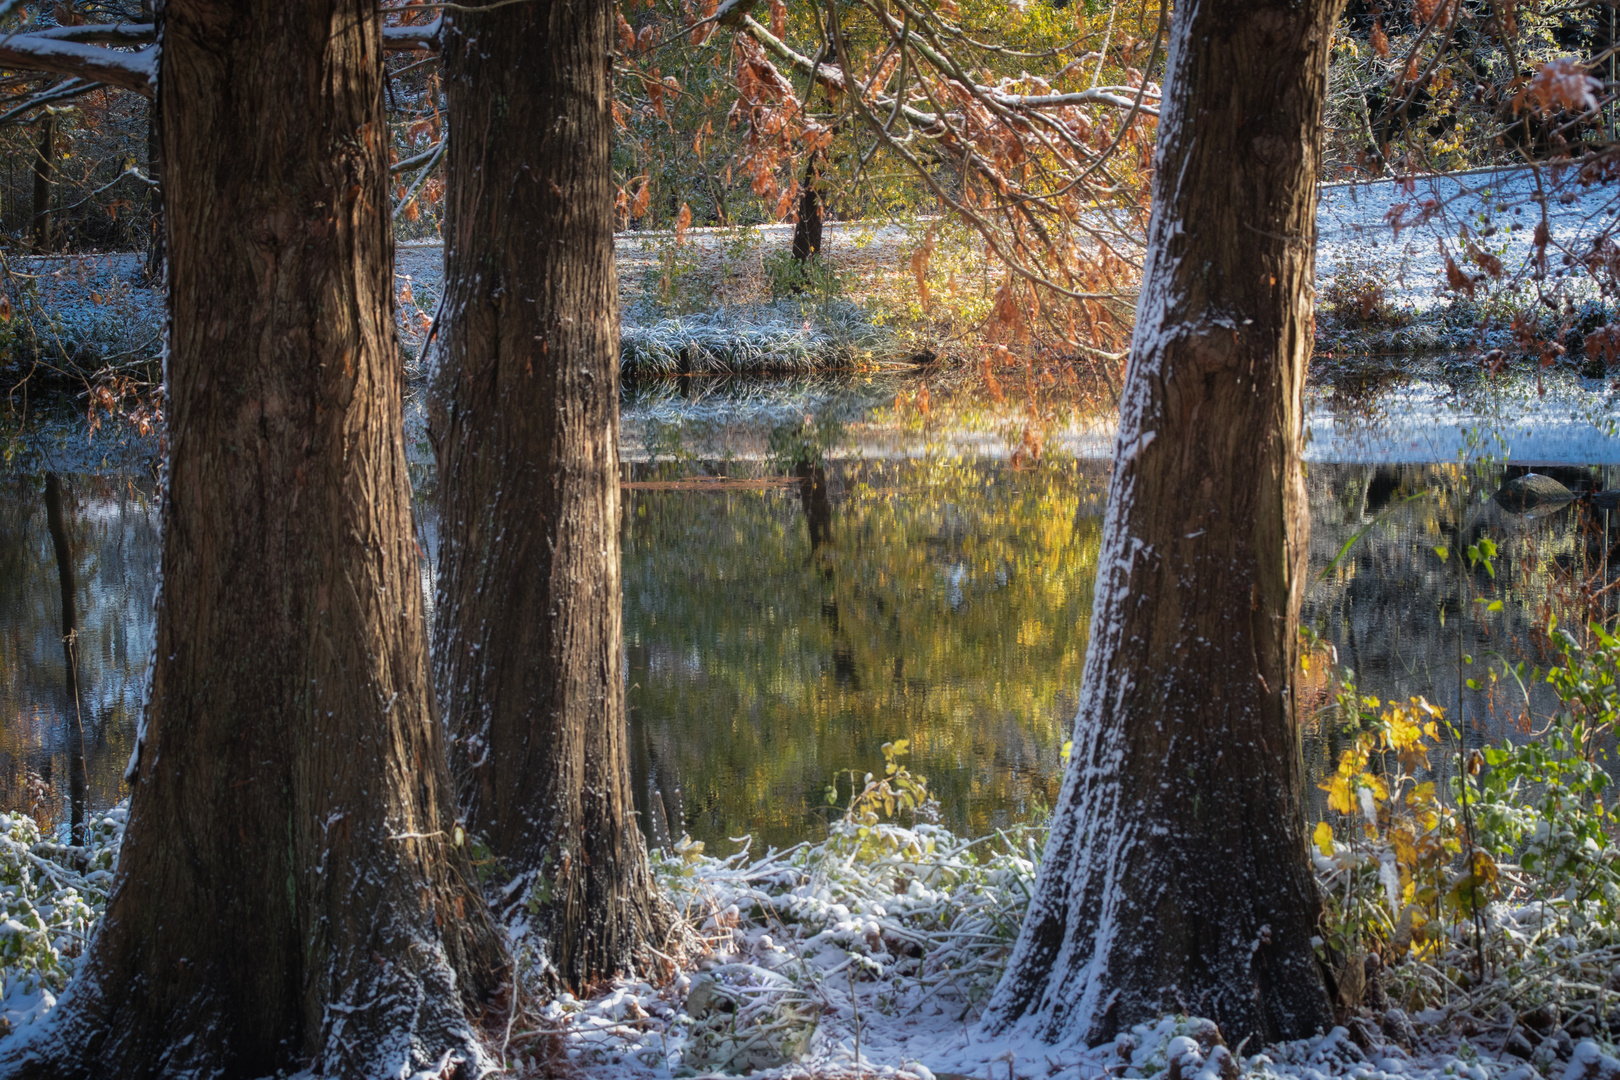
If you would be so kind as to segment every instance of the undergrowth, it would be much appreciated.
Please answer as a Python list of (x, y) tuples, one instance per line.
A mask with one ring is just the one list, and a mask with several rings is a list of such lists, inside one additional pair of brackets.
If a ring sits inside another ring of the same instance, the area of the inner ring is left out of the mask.
[(105, 907), (128, 812), (120, 806), (95, 816), (86, 823), (84, 845), (71, 845), (65, 823), (46, 836), (35, 819), (23, 813), (0, 813), (0, 966), (0, 1035), (47, 1013), (74, 974), (90, 936)]
[(1327, 810), (1314, 828), (1315, 862), (1328, 908), (1322, 954), (1344, 985), (1375, 969), (1391, 1001), (1409, 1011), (1441, 1009), (1522, 1024), (1539, 1010), (1551, 1010), (1554, 1023), (1582, 1035), (1608, 1031), (1620, 994), (1620, 842), (1610, 794), (1609, 748), (1620, 713), (1620, 639), (1594, 624), (1582, 640), (1553, 624), (1547, 629), (1559, 655), (1550, 669), (1505, 668), (1497, 677), (1519, 683), (1543, 682), (1555, 692), (1560, 706), (1539, 731), (1470, 748), (1438, 708), (1420, 698), (1390, 703), (1359, 694), (1350, 672), (1341, 673), (1331, 717), (1345, 741), (1335, 773), (1324, 780)]

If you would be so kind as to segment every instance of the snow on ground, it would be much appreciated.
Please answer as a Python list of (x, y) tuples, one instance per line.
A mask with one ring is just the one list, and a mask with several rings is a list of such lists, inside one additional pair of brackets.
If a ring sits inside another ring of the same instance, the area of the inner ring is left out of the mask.
[[(532, 1001), (489, 1048), (518, 1075), (565, 1075), (584, 1080), (628, 1080), (727, 1075), (905, 1080), (1092, 1080), (1157, 1077), (1167, 1080), (1620, 1080), (1614, 1049), (1571, 1023), (1573, 1033), (1518, 1017), (1510, 1007), (1492, 1018), (1469, 1015), (1465, 1002), (1409, 1016), (1398, 1008), (1359, 1016), (1315, 1038), (1268, 1047), (1223, 1047), (1213, 1024), (1195, 1017), (1171, 1016), (1140, 1025), (1099, 1047), (1045, 1044), (1025, 1031), (990, 1036), (977, 1024), (982, 1006), (999, 977), (1032, 881), (1044, 833), (1028, 825), (969, 842), (931, 824), (868, 823), (851, 815), (833, 823), (826, 841), (756, 855), (744, 837), (726, 857), (710, 855), (688, 841), (654, 857), (655, 878), (690, 930), (681, 968), (665, 970), (662, 984), (626, 980), (582, 1001), (570, 995)], [(26, 815), (0, 816), (0, 1040), (49, 1017), (103, 908), (125, 816), (118, 807), (92, 821), (89, 848), (69, 847), (64, 824), (46, 839)], [(1516, 914), (1495, 903), (1488, 917), (1507, 926)]]
[[(1590, 253), (1592, 237), (1615, 226), (1616, 192), (1612, 185), (1583, 186), (1573, 168), (1544, 166), (1326, 185), (1319, 192), (1318, 294), (1370, 281), (1406, 320), (1384, 332), (1324, 322), (1319, 328), (1319, 348), (1369, 351), (1476, 350), (1483, 339), (1476, 327), (1490, 291), (1496, 317), (1550, 286), (1575, 282), (1561, 260)], [(617, 236), (626, 361), (645, 370), (800, 370), (826, 356), (881, 352), (883, 332), (847, 300), (810, 303), (801, 295), (773, 301), (772, 277), (791, 243), (791, 226), (769, 225), (746, 229), (692, 229), (679, 247), (667, 233), (628, 233)], [(117, 254), (13, 259), (18, 285), (39, 288), (28, 304), (51, 319), (49, 332), (64, 358), (87, 352), (101, 363), (156, 353), (162, 318), (161, 297), (141, 280), (141, 255)], [(823, 249), (847, 296), (869, 296), (903, 273), (918, 229), (884, 223), (828, 222)], [(395, 276), (399, 323), (409, 362), (415, 363), (442, 288), (442, 244), (414, 240), (397, 245)], [(1481, 282), (1479, 303), (1459, 306), (1447, 286), (1446, 258), (1477, 276), (1465, 253), (1470, 243), (1503, 262), (1503, 282)], [(1545, 214), (1549, 235), (1546, 281), (1533, 280), (1536, 229)], [(1566, 290), (1578, 303), (1597, 299), (1591, 284), (1579, 281)]]
[[(1498, 347), (1512, 349), (1511, 319), (1527, 310), (1539, 316), (1539, 330), (1556, 332), (1553, 322), (1607, 322), (1599, 291), (1578, 261), (1592, 254), (1594, 240), (1613, 231), (1619, 195), (1613, 183), (1585, 185), (1574, 167), (1540, 166), (1329, 185), (1320, 189), (1317, 261), (1319, 313), (1317, 352), (1396, 353), (1448, 351), (1476, 355)], [(1380, 315), (1372, 320), (1345, 317), (1344, 308), (1355, 308), (1357, 297), (1376, 298)], [(1546, 224), (1545, 266), (1538, 266), (1537, 232)], [(1492, 259), (1500, 260), (1500, 274), (1492, 277), (1482, 269)], [(1456, 289), (1448, 282), (1448, 258), (1459, 275)]]
[[(1019, 1080), (1161, 1077), (1165, 1080), (1542, 1080), (1617, 1080), (1620, 1064), (1603, 1044), (1555, 1029), (1543, 1037), (1508, 1014), (1482, 1021), (1458, 1007), (1408, 1015), (1398, 1008), (1363, 1015), (1314, 1038), (1268, 1047), (1224, 1048), (1213, 1024), (1195, 1017), (1171, 1016), (1138, 1026), (1102, 1046), (1048, 1045), (1024, 1030), (993, 1036), (978, 1027), (979, 1011), (999, 975), (1033, 877), (1039, 834), (1033, 829), (1003, 845), (964, 843), (939, 828), (878, 825), (865, 843), (836, 827), (828, 842), (755, 858), (745, 851), (721, 860), (688, 850), (657, 862), (659, 878), (699, 934), (692, 964), (665, 987), (625, 982), (586, 1002), (567, 995), (540, 1007), (541, 1023), (509, 1043), (510, 1061), (523, 1062), (528, 1042), (565, 1049), (570, 1073), (603, 1080), (690, 1076), (971, 1078)], [(1517, 1029), (1526, 1059), (1501, 1051)]]
[[(3, 328), (16, 333), (26, 321), (38, 336), (38, 351), (50, 362), (69, 362), (94, 370), (105, 364), (115, 365), (148, 359), (159, 352), (165, 311), (160, 291), (150, 288), (143, 275), (144, 256), (138, 252), (21, 258), (4, 265), (6, 280), (0, 283), (0, 293), (11, 293), (16, 310), (25, 317)], [(8, 336), (0, 332), (0, 343)]]
[(1613, 185), (1582, 185), (1575, 168), (1544, 166), (1476, 170), (1462, 173), (1324, 185), (1319, 197), (1317, 265), (1320, 289), (1324, 289), (1341, 273), (1359, 266), (1376, 268), (1388, 284), (1388, 298), (1425, 313), (1449, 302), (1456, 295), (1447, 289), (1446, 255), (1465, 267), (1466, 240), (1458, 238), (1465, 225), (1474, 243), (1500, 259), (1508, 279), (1529, 273), (1535, 255), (1534, 234), (1545, 210), (1549, 234), (1549, 274), (1556, 280), (1567, 273), (1560, 259), (1567, 252), (1579, 257), (1589, 253), (1593, 236), (1614, 228), (1617, 190)]

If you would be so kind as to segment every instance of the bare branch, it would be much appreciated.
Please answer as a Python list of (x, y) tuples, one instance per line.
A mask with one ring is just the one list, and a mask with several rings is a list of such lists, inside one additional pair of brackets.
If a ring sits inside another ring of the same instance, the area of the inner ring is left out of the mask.
[(429, 151), (427, 162), (404, 195), (396, 202), (391, 219), (397, 221), (404, 211), (416, 198), (424, 183), (442, 158), (447, 144), (447, 140), (442, 140)]
[(441, 140), (421, 153), (393, 164), (390, 169), (391, 174), (396, 174), (428, 165), (444, 151), (444, 142)]
[(72, 78), (46, 90), (29, 96), (20, 103), (0, 115), (0, 126), (17, 120), (36, 109), (93, 92), (101, 88), (101, 84)]

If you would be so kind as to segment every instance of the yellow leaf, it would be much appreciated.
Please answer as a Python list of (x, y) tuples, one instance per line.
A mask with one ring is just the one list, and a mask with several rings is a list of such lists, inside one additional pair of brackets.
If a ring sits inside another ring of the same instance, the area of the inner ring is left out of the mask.
[(1355, 800), (1348, 777), (1337, 775), (1328, 783), (1319, 786), (1329, 793), (1329, 804), (1332, 809), (1343, 814), (1351, 814), (1355, 808)]
[(1406, 828), (1398, 828), (1390, 830), (1390, 839), (1395, 852), (1398, 865), (1408, 867), (1415, 866), (1419, 857), (1410, 830)]
[(1316, 826), (1313, 835), (1313, 839), (1319, 851), (1326, 857), (1331, 857), (1334, 852), (1334, 833), (1330, 823), (1323, 821)]

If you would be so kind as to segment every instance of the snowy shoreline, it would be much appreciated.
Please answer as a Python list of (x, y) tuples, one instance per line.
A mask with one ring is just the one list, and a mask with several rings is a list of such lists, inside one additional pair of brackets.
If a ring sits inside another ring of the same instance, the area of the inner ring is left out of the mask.
[[(1476, 356), (1495, 348), (1517, 353), (1508, 323), (1513, 312), (1536, 310), (1540, 333), (1552, 335), (1567, 323), (1567, 362), (1580, 362), (1580, 331), (1607, 322), (1608, 309), (1590, 282), (1577, 280), (1562, 259), (1585, 257), (1594, 236), (1615, 226), (1614, 190), (1604, 185), (1583, 187), (1573, 167), (1542, 166), (1324, 185), (1320, 188), (1317, 255), (1319, 311), (1316, 354), (1353, 364), (1365, 356), (1447, 354)], [(893, 335), (846, 298), (808, 305), (796, 298), (731, 305), (719, 297), (711, 310), (681, 314), (662, 311), (645, 297), (670, 239), (659, 232), (618, 234), (622, 305), (622, 362), (629, 373), (809, 372), (882, 358)], [(142, 282), (142, 254), (113, 253), (21, 258), (12, 264), (20, 280), (37, 290), (16, 303), (41, 329), (32, 349), (71, 374), (149, 365), (161, 346), (162, 295)], [(419, 357), (442, 287), (442, 243), (412, 240), (396, 245), (397, 317), (408, 370), (420, 375)], [(869, 270), (897, 264), (912, 232), (901, 225), (865, 222), (828, 222), (827, 249), (834, 258), (859, 258)], [(792, 226), (764, 225), (738, 229), (692, 229), (687, 237), (694, 248), (746, 247), (756, 256), (786, 245)], [(1464, 254), (1470, 244), (1501, 260), (1501, 278), (1486, 281)], [(1447, 258), (1477, 279), (1478, 296), (1466, 296), (1447, 285)], [(1538, 308), (1537, 297), (1558, 284), (1577, 309), (1563, 314)], [(1535, 234), (1544, 210), (1549, 234), (1546, 276), (1537, 280)], [(1375, 293), (1377, 314), (1366, 320), (1336, 309)], [(25, 375), (21, 342), (13, 339), (10, 368)]]

